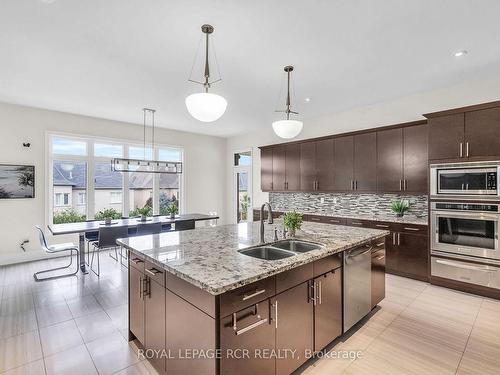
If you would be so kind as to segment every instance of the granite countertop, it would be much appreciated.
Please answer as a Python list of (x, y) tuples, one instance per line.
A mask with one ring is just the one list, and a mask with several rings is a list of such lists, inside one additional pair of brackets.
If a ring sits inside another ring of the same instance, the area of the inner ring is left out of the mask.
[[(149, 261), (215, 296), (220, 294), (327, 256), (388, 235), (389, 231), (307, 222), (302, 224), (302, 230), (297, 232), (297, 238), (321, 244), (323, 248), (279, 260), (267, 261), (240, 254), (238, 250), (254, 246), (259, 244), (259, 222), (251, 222), (190, 230), (119, 239), (117, 242), (131, 251), (144, 254)], [(265, 225), (265, 241), (272, 240), (274, 226), (283, 227), (277, 219), (274, 225)]]

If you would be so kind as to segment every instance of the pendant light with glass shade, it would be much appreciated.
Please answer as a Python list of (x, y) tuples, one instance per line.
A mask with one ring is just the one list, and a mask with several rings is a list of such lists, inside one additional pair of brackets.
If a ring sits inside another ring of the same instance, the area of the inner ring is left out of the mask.
[(290, 120), (290, 114), (297, 114), (299, 113), (291, 110), (290, 95), (290, 75), (293, 70), (293, 66), (285, 66), (284, 70), (287, 74), (287, 85), (286, 108), (284, 111), (275, 111), (278, 112), (284, 112), (286, 115), (286, 119), (273, 122), (272, 125), (274, 132), (280, 137), (286, 139), (290, 139), (295, 137), (299, 135), (303, 127), (302, 121), (294, 120)]
[(222, 80), (220, 79), (210, 82), (209, 51), (209, 35), (213, 33), (214, 29), (211, 25), (206, 24), (201, 27), (202, 32), (205, 34), (205, 57), (204, 78), (203, 82), (192, 80), (190, 77), (189, 81), (200, 84), (204, 86), (205, 92), (192, 94), (185, 98), (185, 102), (188, 112), (196, 119), (203, 122), (212, 122), (218, 120), (224, 113), (227, 106), (227, 102), (225, 98), (219, 95), (213, 93), (209, 93), (208, 91), (212, 84)]

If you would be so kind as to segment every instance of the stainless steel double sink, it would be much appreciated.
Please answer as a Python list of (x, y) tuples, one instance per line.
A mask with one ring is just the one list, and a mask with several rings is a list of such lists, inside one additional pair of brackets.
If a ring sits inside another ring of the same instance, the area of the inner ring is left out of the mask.
[(319, 249), (323, 246), (314, 243), (300, 240), (288, 239), (289, 240), (284, 240), (271, 244), (262, 245), (240, 250), (238, 251), (242, 254), (256, 258), (266, 260), (277, 260), (291, 257), (297, 254)]

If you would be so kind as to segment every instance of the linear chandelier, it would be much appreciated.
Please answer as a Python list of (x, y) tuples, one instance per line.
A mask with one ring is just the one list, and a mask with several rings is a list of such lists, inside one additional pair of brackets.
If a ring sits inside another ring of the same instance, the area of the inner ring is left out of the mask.
[(143, 108), (143, 127), (143, 141), (144, 159), (113, 158), (111, 162), (112, 171), (119, 172), (153, 173), (178, 174), (182, 173), (182, 162), (172, 161), (163, 161), (146, 159), (146, 121), (148, 112), (151, 116), (152, 122), (152, 127), (151, 148), (154, 153), (155, 139), (155, 109)]

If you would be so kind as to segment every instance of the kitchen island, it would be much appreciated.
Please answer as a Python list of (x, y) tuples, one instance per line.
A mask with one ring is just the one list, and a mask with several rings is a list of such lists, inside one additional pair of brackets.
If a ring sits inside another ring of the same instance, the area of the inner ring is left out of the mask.
[[(209, 228), (122, 239), (117, 242), (130, 251), (129, 262), (129, 339), (137, 339), (146, 350), (144, 354), (158, 371), (173, 374), (197, 373), (206, 374), (289, 374), (305, 362), (308, 353), (319, 351), (344, 332), (343, 320), (346, 309), (345, 295), (352, 292), (343, 271), (345, 251), (364, 253), (383, 250), (388, 231), (305, 222), (296, 239), (319, 245), (317, 249), (304, 252), (297, 252), (282, 259), (271, 260), (257, 259), (239, 251), (259, 245), (259, 223), (244, 223)], [(368, 268), (365, 276), (378, 281), (372, 286), (371, 308), (383, 298), (383, 275)], [(265, 229), (266, 243), (274, 243), (274, 227), (267, 225)]]

